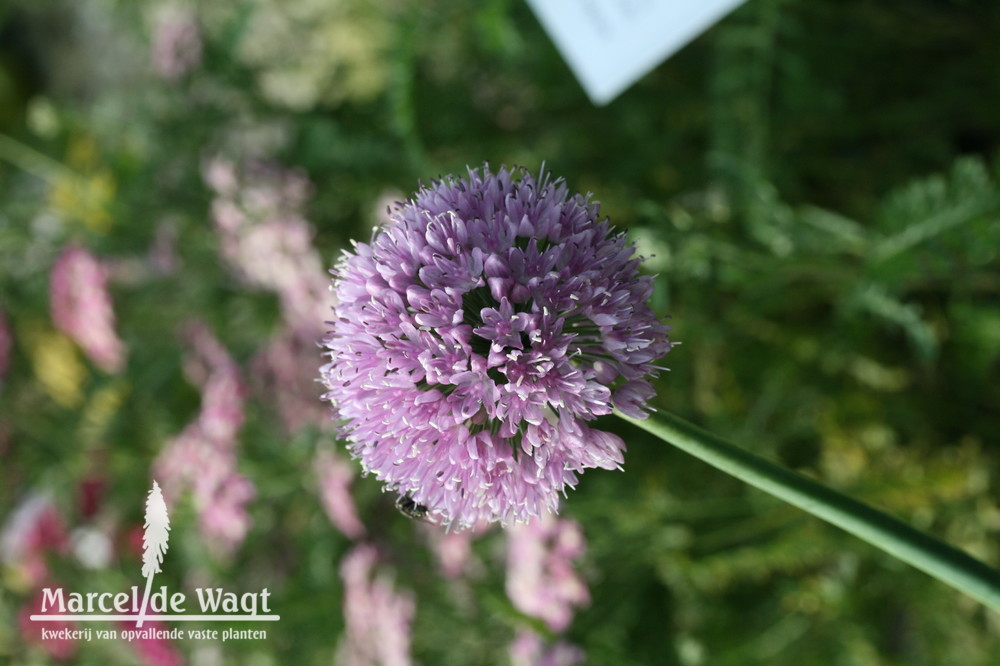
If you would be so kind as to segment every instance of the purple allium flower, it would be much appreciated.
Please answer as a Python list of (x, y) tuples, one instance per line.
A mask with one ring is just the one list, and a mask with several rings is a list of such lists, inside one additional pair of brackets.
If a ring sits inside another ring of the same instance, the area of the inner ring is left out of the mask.
[(52, 270), (50, 278), (50, 294), (51, 314), (54, 322), (61, 331), (77, 342), (90, 359), (99, 367), (109, 373), (117, 373), (123, 369), (125, 361), (125, 348), (115, 331), (115, 317), (110, 296), (107, 287), (107, 273), (105, 268), (89, 251), (77, 246), (69, 246), (62, 252)]
[(338, 647), (335, 662), (339, 666), (406, 666), (410, 665), (411, 627), (416, 605), (411, 594), (395, 592), (391, 578), (384, 574), (374, 575), (377, 554), (374, 547), (368, 544), (355, 546), (342, 560), (340, 570), (344, 586), (345, 636)]
[(586, 545), (581, 528), (574, 520), (545, 516), (524, 525), (518, 525), (508, 530), (508, 545), (506, 590), (513, 605), (522, 612), (543, 621), (554, 633), (563, 631), (570, 625), (576, 608), (589, 603), (590, 599), (586, 584), (574, 568), (574, 562), (583, 555)]
[(492, 171), (485, 167), (468, 171), (468, 178), (446, 177), (399, 206), (369, 244), (358, 244), (336, 264), (333, 331), (323, 340), (330, 361), (322, 369), (322, 379), (352, 453), (389, 488), (426, 507), (435, 522), (466, 528), (482, 520), (513, 524), (558, 508), (558, 497), (587, 468), (621, 469), (625, 444), (618, 436), (590, 428), (588, 422), (617, 408), (642, 418), (654, 361), (669, 351), (668, 329), (645, 304), (652, 290), (651, 278), (639, 275), (635, 248), (605, 220), (599, 220), (599, 205), (585, 196), (570, 195), (565, 184), (543, 172), (537, 179), (522, 169)]

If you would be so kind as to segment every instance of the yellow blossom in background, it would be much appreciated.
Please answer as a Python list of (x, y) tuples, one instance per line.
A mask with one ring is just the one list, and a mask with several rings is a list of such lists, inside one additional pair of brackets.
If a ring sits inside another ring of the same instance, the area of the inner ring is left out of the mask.
[(110, 170), (100, 165), (97, 146), (93, 138), (85, 134), (71, 138), (66, 157), (68, 169), (55, 172), (49, 195), (49, 204), (59, 217), (69, 223), (78, 222), (92, 232), (103, 234), (111, 228), (112, 222), (110, 210), (116, 191), (116, 182)]
[(0, 570), (0, 583), (2, 587), (17, 594), (26, 594), (31, 590), (34, 583), (30, 571), (24, 566), (17, 563), (5, 564)]
[(97, 390), (92, 395), (82, 411), (79, 427), (78, 443), (84, 446), (98, 443), (105, 434), (113, 418), (118, 411), (129, 389), (126, 383), (122, 381), (116, 381)]
[(25, 341), (36, 379), (46, 393), (58, 404), (67, 408), (75, 408), (82, 402), (82, 388), (87, 375), (87, 370), (81, 359), (77, 348), (69, 338), (62, 334), (38, 324), (23, 326), (20, 338)]
[(380, 94), (388, 82), (387, 48), (392, 38), (392, 21), (389, 15), (357, 0), (305, 0), (295, 3), (267, 1), (255, 3), (237, 50), (239, 59), (256, 71), (261, 92), (271, 103), (295, 110), (306, 110), (320, 104), (336, 105), (345, 100), (366, 101)]

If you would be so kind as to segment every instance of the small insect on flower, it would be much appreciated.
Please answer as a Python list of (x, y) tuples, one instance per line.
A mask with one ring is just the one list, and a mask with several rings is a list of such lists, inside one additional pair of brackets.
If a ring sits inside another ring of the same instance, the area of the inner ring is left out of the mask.
[(351, 453), (390, 490), (400, 494), (399, 509), (455, 530), (487, 522), (516, 523), (558, 509), (561, 494), (588, 468), (621, 469), (625, 444), (619, 436), (591, 428), (588, 422), (615, 409), (641, 419), (654, 392), (648, 378), (657, 374), (656, 361), (671, 349), (667, 327), (647, 305), (653, 279), (639, 274), (635, 248), (599, 214), (599, 205), (587, 197), (570, 194), (564, 182), (542, 172), (537, 178), (521, 169), (491, 171), (486, 165), (461, 177), (444, 177), (397, 206), (371, 240), (345, 252), (333, 271), (336, 300), (329, 334), (322, 340), (328, 362), (321, 369), (322, 381)]
[(426, 522), (433, 522), (429, 515), (429, 511), (427, 507), (414, 501), (409, 495), (405, 494), (398, 497), (395, 504), (396, 509), (406, 516), (414, 520)]

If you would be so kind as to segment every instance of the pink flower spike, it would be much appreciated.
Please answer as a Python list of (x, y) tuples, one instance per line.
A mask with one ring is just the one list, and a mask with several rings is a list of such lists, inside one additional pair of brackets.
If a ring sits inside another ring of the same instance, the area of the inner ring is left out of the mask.
[(442, 574), (446, 579), (455, 580), (468, 575), (482, 565), (473, 555), (472, 550), (473, 541), (486, 529), (475, 529), (458, 532), (454, 531), (446, 532), (427, 524), (425, 532)]
[(195, 508), (198, 512), (200, 530), (212, 549), (222, 555), (229, 555), (242, 543), (252, 524), (246, 507), (256, 494), (255, 485), (237, 471), (236, 445), (238, 433), (244, 422), (245, 390), (238, 366), (208, 327), (198, 322), (186, 326), (185, 336), (191, 348), (184, 361), (186, 375), (202, 389), (201, 409), (195, 419), (166, 444), (154, 463), (153, 477), (160, 482), (166, 502), (173, 505), (184, 490), (190, 490)]
[(316, 339), (319, 334), (316, 330), (309, 333), (288, 328), (270, 339), (254, 356), (250, 366), (250, 375), (253, 379), (257, 390), (276, 407), (288, 433), (294, 434), (309, 426), (324, 430), (332, 429), (328, 416), (328, 411), (320, 399), (322, 388), (313, 377), (317, 358)]
[(411, 594), (394, 592), (391, 578), (384, 574), (374, 574), (377, 555), (374, 547), (368, 544), (356, 546), (341, 562), (341, 574), (345, 590), (344, 602), (345, 634), (337, 650), (335, 662), (336, 666), (409, 666), (412, 662), (410, 654), (411, 642), (411, 628), (415, 607)]
[(586, 546), (580, 526), (572, 520), (547, 516), (525, 525), (514, 526), (508, 530), (507, 593), (515, 607), (526, 614), (541, 620), (554, 632), (564, 631), (571, 623), (575, 609), (589, 603), (589, 592), (583, 579), (574, 569), (574, 564), (584, 553)]
[(358, 516), (356, 508), (350, 489), (355, 475), (353, 465), (330, 451), (323, 450), (317, 455), (314, 466), (317, 477), (322, 504), (332, 524), (350, 539), (357, 539), (365, 535), (365, 528)]
[(53, 268), (50, 279), (50, 302), (53, 321), (60, 330), (75, 341), (93, 362), (106, 372), (117, 373), (123, 369), (125, 361), (125, 348), (115, 331), (115, 318), (107, 285), (106, 270), (95, 257), (86, 250), (77, 246), (70, 246), (63, 251)]
[(219, 236), (220, 252), (233, 272), (247, 284), (277, 292), (286, 322), (293, 331), (307, 331), (314, 340), (330, 306), (331, 298), (328, 287), (328, 276), (319, 254), (312, 245), (314, 230), (302, 214), (312, 186), (303, 174), (270, 165), (256, 164), (242, 169), (220, 156), (207, 161), (203, 169), (203, 179), (215, 194), (212, 204), (212, 217)]
[(152, 61), (154, 71), (162, 78), (169, 81), (178, 81), (200, 65), (202, 57), (202, 40), (200, 31), (193, 12), (175, 7), (161, 8), (153, 26)]

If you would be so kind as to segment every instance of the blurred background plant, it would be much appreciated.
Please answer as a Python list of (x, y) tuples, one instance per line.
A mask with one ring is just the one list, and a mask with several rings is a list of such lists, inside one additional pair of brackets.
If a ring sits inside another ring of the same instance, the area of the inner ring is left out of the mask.
[[(594, 191), (615, 223), (628, 228), (657, 278), (656, 305), (680, 339), (655, 403), (900, 516), (997, 566), (1000, 468), (1000, 76), (1000, 7), (987, 0), (859, 2), (751, 0), (604, 109), (592, 107), (521, 0), (368, 3), (361, 0), (242, 0), (204, 3), (107, 0), (6, 0), (0, 7), (0, 660), (16, 663), (490, 664), (992, 664), (1000, 650), (1000, 620), (981, 606), (834, 529), (742, 485), (614, 420), (601, 423), (630, 441), (625, 473), (590, 472), (565, 502), (561, 520), (514, 533), (444, 534), (404, 518), (338, 447), (315, 383), (327, 296), (325, 269), (351, 238), (366, 239), (389, 205), (431, 177), (480, 163), (546, 165), (578, 191)], [(155, 473), (171, 501), (172, 544), (159, 579), (175, 587), (269, 588), (280, 619), (265, 641), (146, 643), (41, 641), (30, 614), (45, 584), (80, 591), (118, 591), (140, 583), (142, 501)]]

